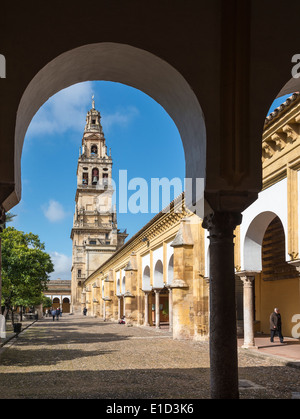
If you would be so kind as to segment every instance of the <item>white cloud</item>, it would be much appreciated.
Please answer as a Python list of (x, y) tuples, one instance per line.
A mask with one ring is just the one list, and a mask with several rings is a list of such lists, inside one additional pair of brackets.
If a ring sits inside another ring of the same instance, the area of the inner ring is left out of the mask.
[(50, 98), (39, 110), (34, 117), (29, 127), (27, 135), (33, 137), (49, 134), (63, 133), (69, 130), (82, 132), (85, 121), (87, 109), (91, 109), (91, 98), (93, 93), (92, 86), (92, 82), (86, 82), (74, 85), (62, 90)]
[(113, 126), (118, 125), (122, 127), (126, 127), (130, 123), (139, 115), (139, 111), (136, 107), (132, 106), (130, 106), (124, 109), (120, 110), (119, 110), (112, 114), (103, 114), (102, 123), (102, 127), (103, 125), (104, 132), (109, 131), (112, 127)]
[(65, 211), (62, 205), (58, 202), (54, 200), (50, 200), (48, 204), (43, 206), (42, 208), (45, 216), (49, 221), (54, 223), (62, 220), (69, 215), (69, 213)]
[[(43, 138), (44, 135), (50, 135), (61, 134), (71, 130), (81, 135), (83, 131), (85, 124), (87, 110), (91, 109), (92, 101), (92, 96), (94, 93), (92, 81), (91, 82), (79, 83), (62, 90), (53, 96), (41, 107), (32, 120), (26, 135), (31, 138), (35, 137), (39, 137)], [(113, 113), (109, 114), (102, 112), (101, 103), (97, 103), (97, 96), (96, 99), (96, 108), (100, 111), (102, 119), (101, 120), (104, 132), (109, 131), (113, 126), (117, 125), (125, 128), (139, 113), (138, 109), (132, 105), (118, 110)]]
[(72, 257), (70, 257), (64, 254), (53, 251), (55, 252), (50, 252), (51, 259), (54, 265), (54, 272), (50, 275), (50, 279), (57, 279), (59, 278), (63, 280), (71, 279), (71, 275)]

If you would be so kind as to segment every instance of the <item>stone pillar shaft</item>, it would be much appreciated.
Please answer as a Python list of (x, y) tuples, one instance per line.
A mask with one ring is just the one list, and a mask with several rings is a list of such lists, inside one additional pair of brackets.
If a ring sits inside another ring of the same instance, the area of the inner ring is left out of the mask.
[(125, 306), (126, 302), (126, 301), (124, 297), (125, 296), (122, 296), (123, 302), (123, 316), (126, 316), (126, 311), (125, 313), (126, 309), (126, 304)]
[(209, 230), (210, 248), (210, 356), (211, 397), (217, 399), (235, 399), (239, 397), (238, 384), (237, 332), (236, 327), (235, 289), (233, 232), (236, 226), (240, 224), (242, 217), (240, 213), (228, 212), (216, 212), (204, 218), (203, 227)]
[(173, 329), (173, 305), (172, 290), (173, 289), (169, 288), (169, 331), (172, 331)]
[(144, 326), (150, 326), (149, 321), (149, 292), (145, 292), (145, 305), (144, 309), (145, 313), (144, 320)]
[(253, 282), (255, 278), (254, 276), (241, 276), (241, 280), (243, 281), (243, 303), (244, 325), (244, 339), (243, 348), (253, 347), (255, 346), (254, 333), (254, 324), (253, 301)]
[(103, 320), (106, 321), (106, 302), (107, 301), (103, 300)]
[(118, 296), (118, 321), (122, 320), (121, 319), (121, 296)]
[(160, 318), (159, 301), (159, 296), (160, 290), (154, 290), (155, 292), (155, 318), (156, 328), (160, 328)]

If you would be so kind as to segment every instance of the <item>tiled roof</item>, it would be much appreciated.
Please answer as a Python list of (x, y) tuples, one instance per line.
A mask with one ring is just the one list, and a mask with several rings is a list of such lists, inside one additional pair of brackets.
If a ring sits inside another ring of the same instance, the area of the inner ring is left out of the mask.
[(280, 116), (281, 116), (282, 112), (286, 111), (287, 109), (288, 108), (293, 105), (295, 101), (297, 101), (300, 97), (300, 93), (298, 92), (296, 92), (291, 95), (291, 96), (287, 98), (285, 102), (283, 102), (280, 106), (276, 108), (266, 117), (265, 122), (265, 126), (272, 122), (274, 119)]

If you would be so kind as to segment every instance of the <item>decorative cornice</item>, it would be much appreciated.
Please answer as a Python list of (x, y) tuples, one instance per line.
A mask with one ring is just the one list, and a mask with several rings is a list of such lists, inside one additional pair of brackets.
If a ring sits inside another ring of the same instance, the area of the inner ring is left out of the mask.
[(267, 117), (262, 138), (262, 154), (263, 176), (263, 190), (271, 186), (286, 177), (286, 166), (296, 159), (299, 155), (300, 141), (300, 93), (295, 93), (276, 109)]
[(265, 127), (269, 125), (276, 120), (277, 120), (281, 117), (282, 117), (283, 112), (286, 112), (290, 107), (295, 105), (296, 104), (294, 103), (299, 101), (300, 96), (299, 92), (295, 92), (288, 98), (280, 106), (275, 109), (266, 117), (265, 122)]

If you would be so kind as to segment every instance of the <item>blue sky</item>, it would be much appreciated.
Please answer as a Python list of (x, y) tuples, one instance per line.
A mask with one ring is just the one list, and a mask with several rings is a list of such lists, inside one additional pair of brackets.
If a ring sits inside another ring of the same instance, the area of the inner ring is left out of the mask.
[[(77, 84), (61, 91), (48, 100), (35, 115), (26, 134), (22, 156), (22, 201), (10, 211), (17, 215), (11, 225), (20, 230), (37, 234), (45, 245), (46, 251), (51, 255), (56, 271), (51, 275), (51, 279), (71, 279), (71, 266), (72, 244), (70, 237), (75, 206), (76, 174), (78, 156), (85, 124), (86, 113), (91, 107), (91, 96), (95, 95), (95, 107), (101, 112), (101, 120), (108, 149), (111, 148), (113, 163), (113, 179), (118, 184), (119, 170), (127, 170), (128, 183), (131, 179), (144, 178), (150, 187), (151, 178), (179, 178), (184, 183), (185, 169), (184, 152), (178, 131), (173, 121), (161, 106), (148, 96), (133, 88), (117, 83), (97, 81)], [(126, 228), (130, 238), (155, 215), (151, 208), (149, 195), (148, 213), (117, 213), (118, 226), (121, 230)], [(159, 211), (165, 207), (160, 199)], [(276, 102), (277, 107), (286, 97)], [(128, 191), (129, 198), (135, 191)]]

